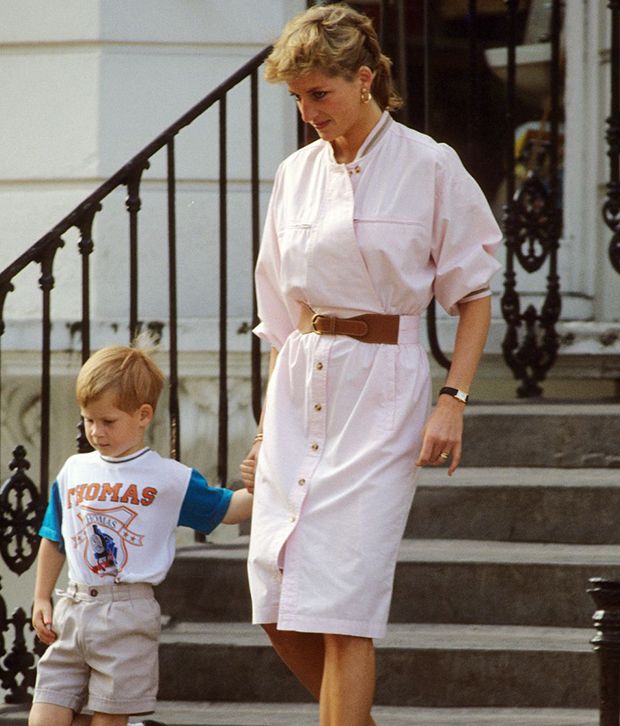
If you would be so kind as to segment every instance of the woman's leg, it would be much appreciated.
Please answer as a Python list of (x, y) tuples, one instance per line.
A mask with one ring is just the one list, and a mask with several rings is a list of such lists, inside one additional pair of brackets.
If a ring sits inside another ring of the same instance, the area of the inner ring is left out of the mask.
[(327, 633), (324, 637), (325, 655), (320, 704), (320, 726), (373, 726), (374, 722), (370, 715), (375, 687), (375, 657), (372, 639)]
[(263, 624), (263, 628), (271, 640), (272, 645), (279, 656), (296, 677), (318, 701), (320, 697), (325, 652), (323, 635), (319, 633), (308, 633), (293, 631), (284, 631), (278, 630), (275, 624)]
[(371, 639), (337, 635), (276, 630), (276, 624), (264, 624), (263, 628), (269, 637), (276, 652), (296, 677), (320, 703), (321, 726), (375, 726), (370, 715), (375, 683), (374, 647)]

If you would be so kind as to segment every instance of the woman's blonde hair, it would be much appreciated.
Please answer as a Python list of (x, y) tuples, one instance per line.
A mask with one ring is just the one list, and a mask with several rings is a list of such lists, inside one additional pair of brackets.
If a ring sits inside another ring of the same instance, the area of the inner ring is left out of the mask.
[(265, 63), (265, 78), (272, 82), (287, 82), (312, 72), (319, 71), (331, 76), (341, 76), (351, 81), (361, 66), (367, 66), (376, 73), (370, 89), (381, 110), (395, 111), (402, 106), (402, 101), (395, 90), (391, 73), (391, 60), (382, 53), (375, 29), (367, 16), (354, 10), (344, 2), (312, 7), (287, 23)]
[(164, 375), (149, 355), (152, 349), (152, 340), (148, 334), (143, 334), (136, 339), (131, 347), (123, 346), (110, 346), (103, 348), (91, 355), (81, 368), (76, 381), (76, 395), (79, 406), (84, 407), (95, 401), (105, 393), (112, 392), (115, 397), (115, 406), (125, 412), (132, 413), (145, 403), (149, 404), (155, 411), (165, 380)]

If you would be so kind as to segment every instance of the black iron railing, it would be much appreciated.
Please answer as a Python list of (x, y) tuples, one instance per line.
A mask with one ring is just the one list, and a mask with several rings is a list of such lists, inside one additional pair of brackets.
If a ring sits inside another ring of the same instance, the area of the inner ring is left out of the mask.
[[(78, 327), (81, 333), (81, 360), (86, 360), (91, 350), (91, 258), (95, 251), (93, 228), (106, 201), (115, 190), (125, 186), (128, 221), (129, 270), (128, 274), (129, 304), (127, 327), (128, 341), (132, 340), (142, 327), (139, 300), (139, 225), (143, 176), (155, 154), (163, 150), (166, 156), (168, 315), (169, 430), (170, 454), (178, 460), (181, 452), (179, 405), (177, 282), (177, 220), (175, 140), (180, 132), (217, 103), (219, 110), (219, 162), (218, 185), (219, 209), (219, 389), (217, 478), (221, 484), (227, 481), (228, 439), (228, 370), (227, 309), (228, 243), (227, 93), (249, 78), (250, 90), (250, 124), (251, 254), (255, 263), (259, 245), (259, 157), (258, 70), (269, 51), (266, 47), (137, 154), (0, 274), (0, 345), (6, 329), (4, 312), (6, 299), (15, 289), (22, 273), (38, 265), (42, 299), (41, 326), (40, 461), (37, 485), (27, 474), (30, 464), (25, 446), (17, 444), (9, 468), (13, 473), (0, 489), (0, 553), (10, 571), (18, 575), (26, 571), (35, 560), (39, 542), (37, 534), (48, 497), (50, 453), (50, 426), (52, 299), (55, 288), (54, 273), (57, 253), (65, 244), (64, 235), (75, 229), (79, 232), (78, 252), (81, 258), (81, 319)], [(35, 666), (28, 614), (21, 606), (9, 617), (4, 599), (0, 596), (0, 681), (10, 703), (27, 701), (34, 682)], [(253, 339), (251, 353), (251, 370), (253, 409), (256, 419), (260, 413), (261, 381), (259, 340)], [(78, 437), (78, 451), (86, 450), (88, 446), (82, 431)], [(164, 325), (152, 324), (155, 333), (161, 334)]]
[[(517, 0), (507, 0), (509, 36), (508, 52), (506, 168), (507, 172), (507, 198), (503, 220), (507, 253), (502, 311), (507, 327), (502, 347), (505, 359), (517, 380), (522, 381), (517, 392), (521, 398), (542, 395), (541, 383), (555, 362), (559, 345), (556, 327), (561, 311), (560, 284), (558, 273), (558, 252), (562, 230), (562, 208), (559, 185), (559, 141), (561, 77), (560, 59), (561, 1), (553, 0), (551, 24), (551, 50), (549, 95), (550, 101), (549, 130), (543, 128), (537, 138), (532, 139), (528, 160), (529, 168), (526, 179), (516, 185), (515, 172), (516, 23)], [(532, 303), (522, 313), (517, 288), (516, 262), (528, 273), (535, 273), (548, 264), (547, 289), (542, 307), (539, 311)]]
[(606, 136), (608, 144), (608, 153), (610, 164), (610, 176), (607, 188), (607, 198), (603, 207), (603, 215), (607, 225), (613, 233), (609, 246), (609, 256), (614, 269), (620, 274), (620, 0), (609, 0), (609, 7), (611, 11), (611, 71), (610, 76), (611, 86), (610, 93), (611, 103), (610, 114), (607, 120), (608, 127)]

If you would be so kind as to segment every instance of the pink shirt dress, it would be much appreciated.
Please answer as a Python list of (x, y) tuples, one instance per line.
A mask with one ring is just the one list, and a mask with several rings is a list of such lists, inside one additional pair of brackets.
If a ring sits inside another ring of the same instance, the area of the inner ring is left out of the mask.
[[(380, 638), (385, 634), (397, 555), (415, 488), (416, 460), (431, 402), (428, 358), (418, 339), (419, 318), (434, 294), (445, 309), (455, 315), (459, 300), (484, 287), (499, 266), (492, 254), (502, 237), (483, 194), (451, 148), (394, 121), (386, 111), (350, 165), (336, 163), (330, 143), (319, 140), (290, 155), (278, 168), (268, 211), (256, 273), (259, 319), (255, 333), (280, 351), (266, 394), (263, 441), (258, 459), (248, 566), (254, 623), (277, 623), (278, 629)], [(402, 315), (399, 345), (364, 343), (349, 337), (298, 333), (301, 302), (322, 313), (345, 317), (370, 312)]]

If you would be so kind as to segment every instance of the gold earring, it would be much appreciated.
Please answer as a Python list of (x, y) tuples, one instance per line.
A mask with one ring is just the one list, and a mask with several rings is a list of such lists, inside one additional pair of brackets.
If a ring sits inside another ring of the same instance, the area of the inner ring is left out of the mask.
[(361, 103), (365, 104), (369, 103), (372, 99), (372, 96), (368, 88), (364, 87), (362, 87), (361, 92)]

